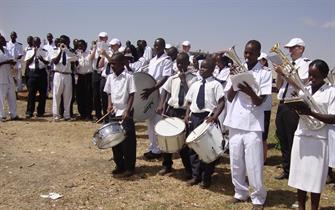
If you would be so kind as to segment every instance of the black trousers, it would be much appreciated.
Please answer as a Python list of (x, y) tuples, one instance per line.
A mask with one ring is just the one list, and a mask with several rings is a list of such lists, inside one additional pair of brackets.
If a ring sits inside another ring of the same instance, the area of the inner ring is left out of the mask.
[(128, 120), (123, 122), (122, 125), (125, 130), (126, 134), (126, 137), (124, 141), (117, 145), (112, 148), (113, 153), (114, 161), (117, 167), (123, 170), (133, 171), (135, 169), (136, 157), (136, 137), (134, 121), (131, 119)]
[(299, 117), (295, 111), (291, 110), (288, 106), (283, 103), (278, 104), (278, 108), (275, 121), (277, 130), (276, 129), (276, 134), (279, 140), (280, 146), (281, 146), (282, 158), (282, 163), (283, 169), (285, 174), (289, 175), (290, 163), (291, 151), (293, 142), (294, 134), (297, 128), (298, 123), (299, 121)]
[(38, 104), (37, 109), (37, 114), (42, 116), (45, 112), (45, 108), (47, 95), (47, 74), (46, 69), (29, 69), (28, 76), (27, 86), (28, 90), (28, 100), (26, 114), (29, 115), (33, 115), (33, 114), (35, 110), (35, 102), (37, 91), (39, 92)]
[[(102, 111), (104, 116), (107, 112), (108, 102), (108, 94), (104, 92), (104, 88), (107, 80), (106, 79), (105, 77), (101, 77), (100, 86), (100, 91), (102, 106)], [(105, 121), (106, 123), (106, 120)]]
[(93, 101), (92, 100), (92, 73), (87, 73), (89, 74), (79, 74), (76, 89), (76, 98), (77, 102), (78, 110), (79, 113), (81, 118), (91, 118), (92, 106)]
[[(192, 173), (192, 169), (190, 161), (189, 153), (189, 149), (185, 144), (182, 149), (179, 152), (179, 154), (182, 160), (182, 162), (185, 168), (186, 172), (190, 174)], [(169, 106), (167, 115), (171, 117), (177, 117), (183, 119), (185, 115), (186, 110), (182, 109), (175, 109)], [(164, 167), (171, 168), (173, 164), (172, 157), (172, 153), (162, 153), (163, 160), (162, 164)]]
[[(214, 172), (215, 166), (215, 161), (214, 161), (210, 163), (206, 163), (200, 160), (199, 159), (198, 155), (196, 154), (194, 150), (190, 149), (189, 156), (190, 154), (190, 159), (192, 167), (192, 177), (196, 179), (201, 180), (206, 182), (211, 180), (211, 176)], [(192, 131), (198, 126), (203, 123), (205, 118), (208, 116), (209, 112), (206, 112), (202, 113), (192, 113), (191, 116), (191, 123), (189, 129), (190, 133)]]
[(97, 71), (93, 71), (92, 76), (92, 88), (93, 106), (94, 111), (95, 109), (95, 114), (98, 119), (100, 119), (102, 115), (101, 113), (102, 109), (101, 92), (100, 90), (101, 74), (100, 75)]

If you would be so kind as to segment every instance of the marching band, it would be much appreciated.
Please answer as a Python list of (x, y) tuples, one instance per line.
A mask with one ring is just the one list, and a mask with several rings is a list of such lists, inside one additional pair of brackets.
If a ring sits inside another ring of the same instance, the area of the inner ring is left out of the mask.
[[(316, 59), (312, 61), (303, 57), (305, 42), (300, 38), (293, 38), (284, 46), (290, 53), (289, 59), (276, 43), (268, 55), (262, 52), (261, 43), (256, 40), (250, 40), (245, 45), (243, 63), (233, 48), (207, 55), (190, 53), (191, 43), (185, 40), (180, 51), (175, 47), (168, 46), (162, 38), (155, 39), (153, 48), (148, 47), (145, 40), (137, 40), (137, 48), (128, 41), (125, 47), (115, 38), (108, 42), (108, 33), (100, 32), (89, 50), (86, 40), (76, 40), (74, 48), (70, 48), (70, 38), (64, 34), (54, 41), (51, 33), (47, 34), (48, 43), (42, 46), (40, 37), (28, 38), (29, 45), (24, 51), (21, 44), (16, 42), (17, 34), (12, 32), (10, 41), (6, 43), (5, 38), (0, 35), (0, 122), (7, 122), (7, 114), (4, 110), (6, 99), (9, 105), (10, 119), (17, 120), (15, 92), (22, 89), (22, 75), (26, 76), (28, 96), (26, 119), (34, 120), (36, 95), (39, 91), (37, 117), (44, 117), (48, 91), (52, 91), (52, 112), (54, 122), (75, 120), (71, 108), (73, 101), (77, 101), (79, 115), (81, 120), (102, 120), (104, 125), (95, 132), (93, 142), (101, 149), (112, 148), (116, 167), (112, 173), (119, 177), (129, 177), (136, 173), (136, 136), (135, 125), (136, 121), (148, 121), (148, 151), (143, 155), (146, 160), (163, 158), (162, 167), (158, 174), (165, 175), (173, 172), (172, 153), (179, 153), (185, 168), (185, 177), (188, 185), (198, 185), (202, 188), (208, 188), (212, 185), (211, 177), (220, 156), (229, 148), (229, 153), (232, 182), (235, 188), (232, 203), (245, 202), (250, 198), (254, 209), (263, 209), (267, 198), (263, 177), (263, 171), (267, 148), (266, 141), (268, 135), (271, 112), (273, 83), (272, 68), (277, 74), (275, 87), (280, 91), (277, 95), (279, 102), (276, 118), (276, 133), (281, 147), (283, 171), (276, 179), (288, 179), (288, 185), (297, 189), (299, 208), (305, 209), (307, 192), (311, 193), (311, 209), (318, 209), (321, 194), (334, 166), (335, 148), (335, 102), (334, 73), (323, 60)], [(94, 109), (95, 118), (91, 115)], [(270, 60), (273, 68), (269, 67)]]

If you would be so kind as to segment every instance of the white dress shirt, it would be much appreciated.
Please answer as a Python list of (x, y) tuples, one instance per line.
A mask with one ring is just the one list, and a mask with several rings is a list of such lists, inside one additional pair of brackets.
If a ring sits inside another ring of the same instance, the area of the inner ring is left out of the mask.
[(79, 65), (77, 71), (78, 74), (84, 74), (91, 73), (92, 71), (92, 60), (90, 58), (91, 55), (90, 52), (82, 52), (77, 54), (78, 58)]
[[(11, 68), (10, 64), (2, 64), (4, 65), (0, 65), (0, 84), (5, 84), (14, 83), (13, 78), (13, 76), (11, 74)], [(13, 58), (9, 53), (9, 52), (6, 48), (2, 48), (4, 49), (4, 51), (3, 53), (0, 49), (0, 63), (3, 62), (10, 60), (13, 60)]]
[(142, 56), (145, 60), (145, 61), (149, 62), (152, 58), (153, 53), (151, 48), (148, 46), (146, 46), (144, 52), (143, 56)]
[(210, 112), (214, 110), (217, 106), (219, 101), (224, 95), (224, 90), (220, 82), (219, 82), (212, 76), (207, 78), (206, 77), (205, 88), (205, 102), (204, 107), (203, 109), (199, 109), (196, 102), (198, 94), (200, 87), (203, 84), (201, 79), (193, 83), (190, 88), (185, 98), (186, 101), (191, 102), (190, 109), (192, 113)]
[(167, 56), (164, 52), (159, 58), (156, 56), (150, 60), (148, 73), (157, 81), (160, 81), (163, 77), (172, 75), (172, 66), (173, 64), (169, 56)]
[[(178, 71), (178, 73), (174, 75), (169, 77), (167, 81), (164, 83), (163, 88), (165, 90), (169, 93), (171, 94), (171, 95), (168, 101), (168, 105), (174, 108), (185, 108), (186, 102), (186, 100), (184, 100), (184, 104), (181, 106), (179, 106), (179, 96), (178, 98), (180, 87), (181, 81), (179, 75), (180, 74)], [(188, 87), (189, 89), (193, 83), (197, 81), (197, 79), (196, 75), (191, 72), (186, 72), (186, 76), (185, 74), (186, 79), (186, 83)]]
[[(325, 83), (319, 90), (315, 92), (312, 96), (317, 105), (324, 114), (330, 114), (334, 115), (335, 113), (335, 87), (331, 86), (328, 85), (330, 84)], [(328, 137), (328, 127), (332, 125), (325, 125), (324, 127), (318, 130), (312, 130), (308, 129), (308, 128), (305, 121), (301, 118), (300, 117), (299, 122), (295, 135), (300, 136), (309, 136), (316, 137), (322, 139), (327, 139)], [(311, 93), (311, 86), (307, 86), (308, 91)], [(303, 95), (302, 91), (298, 94)]]
[(107, 80), (104, 88), (104, 92), (111, 95), (111, 99), (116, 116), (122, 116), (127, 107), (128, 100), (129, 96), (129, 94), (137, 92), (136, 91), (136, 89), (133, 77), (133, 75), (129, 73), (124, 69), (122, 73), (118, 76), (117, 77), (114, 73), (107, 76)]
[[(62, 53), (60, 56), (61, 56), (58, 64), (55, 64), (55, 70), (56, 72), (65, 73), (72, 73), (71, 66), (71, 62), (77, 61), (78, 59), (78, 57), (73, 53), (69, 51), (70, 50), (66, 48), (66, 49), (62, 50), (66, 53), (66, 65), (63, 65), (62, 62), (63, 57)], [(59, 54), (61, 50), (62, 49), (58, 48), (54, 50), (53, 55), (51, 58), (52, 59), (56, 58)]]
[[(19, 56), (22, 55), (23, 57), (24, 53), (22, 44), (17, 42), (13, 43), (12, 41), (8, 41), (6, 47), (9, 52), (9, 53), (13, 58), (16, 62), (17, 61)], [(17, 68), (20, 68), (20, 62), (17, 62), (16, 65)]]
[[(224, 125), (233, 128), (248, 131), (264, 131), (264, 107), (261, 105), (257, 106), (252, 103), (250, 96), (241, 91), (238, 91), (235, 96), (232, 102), (229, 104), (226, 117), (224, 121)], [(271, 71), (265, 70), (260, 63), (257, 63), (251, 71), (259, 88), (257, 92), (258, 96), (263, 95), (271, 95), (272, 89), (272, 75)], [(231, 81), (229, 76), (228, 82), (225, 88), (225, 92), (228, 92), (232, 85)]]
[[(30, 69), (36, 69), (35, 63), (35, 59), (38, 59), (39, 69), (43, 69), (47, 67), (46, 66), (42, 61), (37, 58), (40, 56), (42, 56), (44, 60), (49, 61), (50, 61), (49, 55), (47, 50), (46, 50), (42, 48), (38, 48), (36, 51), (36, 53), (35, 57), (32, 62), (29, 66)], [(31, 48), (33, 49), (27, 51), (26, 54), (24, 61), (26, 62), (28, 60), (33, 57), (34, 53), (34, 48)]]

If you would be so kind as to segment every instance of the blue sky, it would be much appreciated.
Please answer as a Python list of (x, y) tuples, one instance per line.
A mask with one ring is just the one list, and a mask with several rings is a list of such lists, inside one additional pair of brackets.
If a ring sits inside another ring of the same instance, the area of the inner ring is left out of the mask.
[(88, 41), (95, 39), (98, 33), (102, 31), (108, 32), (110, 38), (119, 38), (123, 43), (128, 39), (135, 43), (139, 39), (145, 39), (151, 46), (155, 38), (163, 37), (167, 43), (178, 44), (185, 40), (191, 41), (193, 50), (200, 49), (211, 52), (228, 48), (235, 44), (237, 51), (241, 57), (244, 44), (251, 39), (258, 39), (262, 44), (262, 51), (267, 52), (277, 42), (284, 44), (288, 42), (291, 37), (302, 37), (306, 43), (305, 56), (313, 59), (320, 58), (325, 60), (331, 68), (335, 66), (335, 0), (243, 0), (201, 0), (171, 0), (167, 1), (159, 0), (145, 0), (141, 1), (129, 0), (118, 1), (114, 0), (7, 0), (1, 0), (0, 15), (0, 33), (5, 35), (7, 40), (12, 30), (17, 32), (19, 41), (25, 44), (27, 35), (39, 36), (43, 39), (49, 31), (56, 36), (66, 34), (72, 38), (82, 38)]

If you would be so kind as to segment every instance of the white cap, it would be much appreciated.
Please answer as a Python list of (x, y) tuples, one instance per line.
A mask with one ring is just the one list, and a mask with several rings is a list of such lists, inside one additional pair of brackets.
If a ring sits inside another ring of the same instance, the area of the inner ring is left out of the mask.
[(186, 41), (188, 40), (182, 42), (182, 46), (191, 46), (191, 45), (190, 41)]
[(305, 46), (305, 45), (304, 41), (300, 38), (292, 38), (285, 46), (285, 48), (288, 48), (296, 46)]
[(259, 55), (258, 60), (265, 59), (267, 60), (267, 54), (263, 52), (261, 52), (260, 57)]
[(121, 43), (119, 39), (115, 38), (113, 39), (108, 43), (111, 45), (121, 45)]
[(166, 50), (167, 49), (168, 49), (172, 47), (172, 45), (168, 43), (165, 45)]
[(108, 36), (107, 32), (100, 32), (98, 36), (101, 37), (107, 37)]

